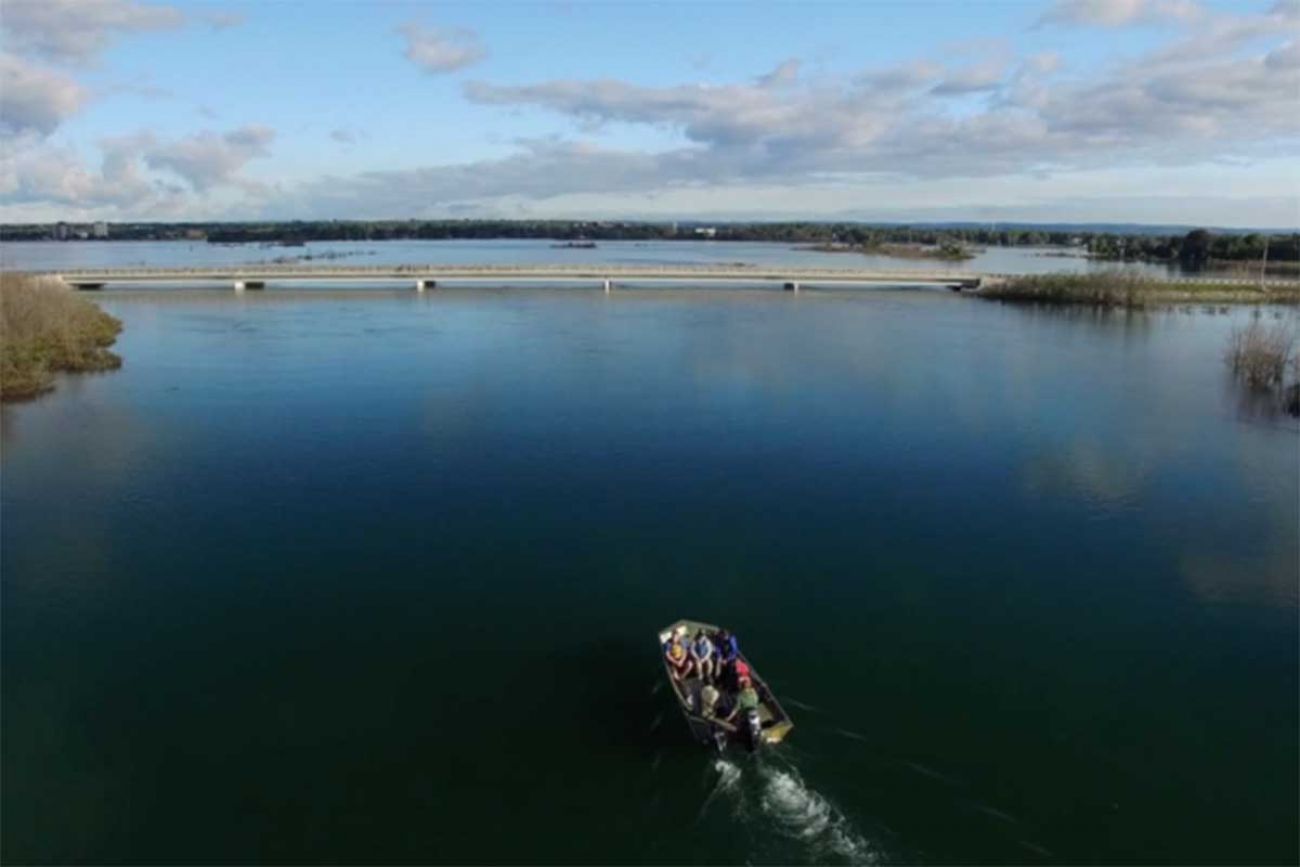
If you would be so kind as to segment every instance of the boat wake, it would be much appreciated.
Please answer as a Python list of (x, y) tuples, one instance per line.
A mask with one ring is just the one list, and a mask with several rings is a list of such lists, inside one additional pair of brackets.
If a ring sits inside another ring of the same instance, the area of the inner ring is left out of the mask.
[(783, 702), (806, 711), (817, 713), (822, 713), (821, 708), (805, 703), (787, 695), (783, 697)]
[[(721, 796), (731, 795), (736, 792), (741, 781), (742, 771), (739, 766), (722, 758), (717, 758), (713, 765), (713, 771), (716, 775), (716, 783), (701, 806), (696, 822), (702, 820), (712, 804)], [(744, 798), (737, 798), (733, 804), (733, 808), (737, 815), (741, 815), (744, 808)]]
[(765, 776), (762, 805), (765, 814), (774, 820), (782, 832), (807, 845), (814, 861), (843, 860), (851, 864), (878, 864), (879, 858), (867, 841), (854, 830), (846, 817), (826, 799), (806, 785), (793, 770), (779, 770), (763, 768), (759, 772)]
[(716, 782), (701, 811), (701, 816), (716, 799), (726, 798), (730, 803), (734, 817), (750, 826), (756, 844), (765, 849), (775, 844), (779, 860), (801, 860), (811, 863), (879, 864), (882, 856), (853, 826), (850, 820), (826, 798), (808, 786), (793, 767), (775, 767), (760, 760), (741, 764), (719, 757), (713, 764)]
[(724, 759), (720, 758), (715, 761), (714, 768), (719, 776), (718, 784), (715, 789), (715, 793), (727, 793), (735, 790), (740, 782), (742, 772), (739, 766)]

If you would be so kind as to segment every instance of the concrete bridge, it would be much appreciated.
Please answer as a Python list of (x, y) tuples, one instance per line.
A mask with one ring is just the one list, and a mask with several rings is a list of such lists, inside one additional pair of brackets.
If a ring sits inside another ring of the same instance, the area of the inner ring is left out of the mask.
[(942, 286), (955, 290), (978, 289), (990, 276), (950, 271), (891, 271), (735, 265), (719, 266), (524, 265), (318, 266), (302, 264), (252, 265), (193, 268), (128, 268), (65, 270), (56, 275), (76, 289), (95, 290), (114, 284), (180, 284), (215, 283), (228, 285), (237, 292), (264, 288), (275, 282), (400, 282), (422, 292), (446, 283), (505, 286), (529, 283), (593, 283), (608, 293), (617, 285), (679, 283), (734, 283), (750, 285), (778, 284), (794, 293), (807, 286), (884, 285), (912, 284)]

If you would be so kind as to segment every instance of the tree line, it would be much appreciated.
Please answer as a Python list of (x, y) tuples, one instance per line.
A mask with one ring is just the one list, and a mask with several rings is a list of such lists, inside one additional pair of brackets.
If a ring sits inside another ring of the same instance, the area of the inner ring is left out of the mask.
[(1255, 233), (1215, 235), (1204, 229), (1195, 229), (1181, 236), (1155, 236), (1102, 234), (1089, 237), (1086, 242), (1089, 253), (1096, 258), (1120, 260), (1144, 260), (1179, 261), (1185, 268), (1194, 269), (1204, 268), (1210, 261), (1260, 262), (1265, 261), (1300, 261), (1300, 233), (1280, 235)]
[[(384, 220), (375, 221), (330, 221), (175, 223), (111, 223), (109, 240), (186, 240), (228, 244), (254, 243), (288, 245), (317, 241), (519, 239), (657, 241), (698, 240), (771, 242), (839, 245), (867, 248), (887, 244), (915, 244), (946, 247), (996, 247), (1051, 246), (1084, 248), (1093, 258), (1179, 262), (1186, 268), (1197, 269), (1212, 261), (1263, 261), (1266, 251), (1268, 261), (1300, 261), (1300, 233), (1278, 234), (1191, 231), (1184, 234), (1147, 234), (1048, 227), (944, 226), (877, 225), (843, 222), (769, 222), (713, 224), (621, 221), (524, 220)], [(53, 229), (47, 224), (0, 226), (0, 239), (12, 241), (48, 239)]]

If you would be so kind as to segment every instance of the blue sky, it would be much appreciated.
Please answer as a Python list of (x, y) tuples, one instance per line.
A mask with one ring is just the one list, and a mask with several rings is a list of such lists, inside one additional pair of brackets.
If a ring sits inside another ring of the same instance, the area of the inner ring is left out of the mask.
[(133, 0), (5, 0), (0, 19), (0, 220), (507, 217), (1115, 221), (1300, 227), (1300, 5), (1294, 0), (1224, 3), (1189, 0), (1056, 0), (1052, 2), (663, 2), (365, 3), (346, 0), (146, 3)]

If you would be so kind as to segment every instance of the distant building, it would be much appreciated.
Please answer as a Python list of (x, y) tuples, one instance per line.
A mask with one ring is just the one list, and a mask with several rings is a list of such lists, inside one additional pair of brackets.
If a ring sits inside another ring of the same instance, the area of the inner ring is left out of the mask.
[(107, 238), (109, 236), (108, 225), (105, 221), (94, 222), (93, 229), (93, 237), (101, 239)]

